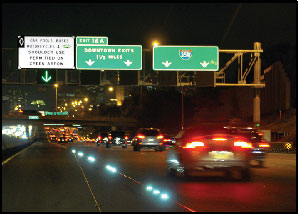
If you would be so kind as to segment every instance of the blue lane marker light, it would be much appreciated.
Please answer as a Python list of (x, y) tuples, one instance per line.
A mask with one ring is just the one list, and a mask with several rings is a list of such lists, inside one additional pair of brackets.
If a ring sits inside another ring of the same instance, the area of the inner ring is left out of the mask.
[(112, 167), (109, 165), (107, 165), (106, 168), (111, 171), (114, 172), (118, 171), (115, 169), (117, 168)]
[(75, 155), (76, 151), (75, 148), (74, 150), (73, 148), (72, 153), (74, 153)]
[(91, 156), (89, 156), (88, 159), (90, 162), (94, 162), (95, 160), (95, 158)]
[(83, 155), (83, 153), (82, 152), (78, 152), (78, 154), (81, 158)]
[(163, 193), (165, 194), (161, 194), (161, 199), (164, 199), (165, 200), (169, 198), (167, 194)]
[(159, 190), (155, 190), (154, 189), (153, 194), (158, 195), (156, 194), (160, 194), (160, 191)]
[(151, 187), (150, 185), (146, 187), (147, 192), (148, 191), (152, 191), (153, 187), (152, 189), (152, 185)]

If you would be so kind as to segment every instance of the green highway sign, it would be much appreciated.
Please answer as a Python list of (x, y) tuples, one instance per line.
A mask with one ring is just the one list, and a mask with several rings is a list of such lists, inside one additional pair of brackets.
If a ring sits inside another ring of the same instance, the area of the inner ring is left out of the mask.
[(90, 46), (99, 45), (108, 45), (108, 37), (103, 37), (87, 36), (79, 36), (77, 37), (76, 38), (76, 44), (79, 45), (86, 45)]
[(51, 112), (45, 111), (45, 115), (48, 116), (58, 115), (61, 116), (67, 116), (68, 114), (67, 110), (66, 112)]
[(84, 45), (77, 44), (76, 51), (76, 68), (83, 70), (142, 70), (142, 45), (100, 45), (96, 46)]
[(42, 71), (38, 71), (37, 74), (37, 83), (40, 84), (52, 84), (56, 82), (56, 71), (54, 70), (44, 70)]
[(153, 49), (153, 70), (163, 71), (161, 70), (170, 71), (170, 70), (177, 71), (219, 71), (219, 52), (217, 46), (154, 46)]
[(39, 119), (39, 116), (29, 116), (29, 119)]

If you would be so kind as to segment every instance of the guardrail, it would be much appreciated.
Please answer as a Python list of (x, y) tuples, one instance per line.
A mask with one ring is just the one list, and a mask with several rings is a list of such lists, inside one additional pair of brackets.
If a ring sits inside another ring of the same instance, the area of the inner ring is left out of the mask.
[(268, 153), (296, 153), (296, 146), (294, 142), (270, 142), (270, 148), (268, 149)]

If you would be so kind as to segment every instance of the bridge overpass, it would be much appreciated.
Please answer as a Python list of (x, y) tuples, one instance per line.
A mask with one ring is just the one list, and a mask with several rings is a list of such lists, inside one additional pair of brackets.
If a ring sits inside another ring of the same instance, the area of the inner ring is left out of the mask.
[(15, 124), (19, 123), (35, 125), (52, 124), (64, 124), (64, 126), (71, 126), (74, 124), (78, 124), (82, 126), (106, 126), (127, 127), (132, 128), (136, 127), (137, 123), (137, 122), (134, 118), (118, 117), (90, 117), (82, 118), (76, 117), (78, 118), (73, 118), (66, 116), (39, 116), (39, 119), (29, 119), (29, 115), (12, 116), (8, 115), (2, 115), (2, 124), (8, 125), (11, 124)]

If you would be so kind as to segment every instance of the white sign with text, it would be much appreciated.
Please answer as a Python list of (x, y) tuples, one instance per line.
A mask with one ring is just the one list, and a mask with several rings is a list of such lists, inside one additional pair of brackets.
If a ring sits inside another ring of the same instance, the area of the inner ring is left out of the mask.
[(58, 69), (75, 69), (74, 60), (74, 37), (56, 37), (34, 36), (18, 36), (18, 69), (29, 68), (35, 68)]

